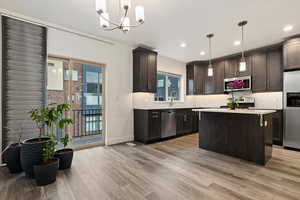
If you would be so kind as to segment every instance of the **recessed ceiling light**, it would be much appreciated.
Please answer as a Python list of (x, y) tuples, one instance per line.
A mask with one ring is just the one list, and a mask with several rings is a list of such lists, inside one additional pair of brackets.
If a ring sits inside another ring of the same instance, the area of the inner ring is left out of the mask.
[(182, 43), (181, 42), (180, 47), (184, 48), (188, 45), (186, 43)]
[(292, 25), (288, 25), (284, 27), (283, 30), (283, 31), (288, 32), (292, 30), (293, 30), (293, 26)]
[(237, 46), (239, 46), (241, 43), (241, 41), (237, 40), (238, 41), (234, 41), (234, 45)]
[(201, 51), (200, 54), (202, 56), (204, 56), (206, 53), (203, 51)]

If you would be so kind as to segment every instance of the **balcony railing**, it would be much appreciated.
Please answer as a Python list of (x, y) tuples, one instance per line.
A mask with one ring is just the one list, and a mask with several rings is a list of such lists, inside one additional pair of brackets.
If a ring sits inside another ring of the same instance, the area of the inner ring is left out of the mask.
[(85, 110), (72, 110), (72, 114), (74, 115), (70, 117), (73, 119), (73, 123), (72, 127), (73, 137), (91, 136), (96, 135), (100, 135), (102, 132), (102, 109), (87, 109)]

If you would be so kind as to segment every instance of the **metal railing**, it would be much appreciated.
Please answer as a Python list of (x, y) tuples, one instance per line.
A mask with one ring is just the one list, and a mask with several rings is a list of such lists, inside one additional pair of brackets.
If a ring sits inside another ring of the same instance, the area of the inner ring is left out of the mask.
[(100, 135), (102, 132), (102, 109), (86, 109), (82, 110), (72, 110), (73, 114), (71, 117), (73, 121), (72, 127), (73, 137), (91, 136), (96, 135)]

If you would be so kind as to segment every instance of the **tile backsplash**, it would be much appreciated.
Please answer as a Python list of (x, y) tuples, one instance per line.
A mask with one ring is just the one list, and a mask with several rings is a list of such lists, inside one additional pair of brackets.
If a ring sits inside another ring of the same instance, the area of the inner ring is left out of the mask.
[[(133, 93), (133, 100), (134, 108), (158, 108), (175, 107), (173, 108), (180, 107), (216, 107), (223, 106), (227, 104), (227, 100), (230, 96), (225, 94), (217, 95), (205, 95), (189, 96), (185, 96), (183, 102), (176, 102), (172, 104), (159, 102), (154, 102), (154, 95), (149, 93)], [(239, 93), (235, 93), (235, 97), (242, 96), (255, 97), (255, 106), (259, 109), (282, 109), (283, 105), (282, 104), (282, 92), (253, 93), (245, 92), (241, 92)]]

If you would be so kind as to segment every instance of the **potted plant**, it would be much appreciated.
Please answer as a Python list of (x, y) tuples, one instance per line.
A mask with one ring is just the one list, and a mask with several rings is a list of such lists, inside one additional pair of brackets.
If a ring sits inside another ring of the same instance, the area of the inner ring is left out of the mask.
[[(22, 142), (21, 149), (21, 165), (27, 176), (31, 178), (34, 178), (33, 166), (41, 162), (42, 160), (43, 148), (45, 144), (52, 139), (46, 135), (43, 136), (43, 131), (44, 133), (46, 127), (51, 130), (51, 134), (54, 135), (53, 130), (54, 132), (54, 127), (57, 123), (61, 117), (61, 113), (65, 110), (69, 110), (71, 105), (65, 104), (56, 105), (52, 104), (47, 107), (40, 109), (34, 109), (29, 112), (31, 118), (36, 124), (40, 131), (39, 136), (40, 137), (28, 139)], [(63, 111), (59, 110), (63, 109)]]
[(63, 149), (61, 149), (55, 152), (55, 157), (59, 159), (60, 160), (59, 164), (59, 168), (60, 170), (69, 169), (71, 167), (73, 158), (73, 149), (69, 148), (66, 148), (69, 142), (69, 135), (67, 134), (65, 134), (65, 136), (61, 138), (60, 137), (60, 141), (63, 145)]
[(55, 158), (54, 155), (55, 151), (55, 147), (57, 144), (56, 138), (52, 135), (51, 136), (50, 134), (51, 140), (46, 142), (43, 148), (42, 157), (42, 162), (38, 163), (39, 164), (34, 165), (34, 174), (37, 186), (42, 186), (50, 184), (56, 181), (56, 177), (59, 166), (59, 159)]
[[(70, 168), (72, 163), (73, 157), (73, 149), (69, 148), (66, 148), (68, 144), (70, 139), (68, 134), (65, 134), (65, 136), (60, 138), (60, 141), (63, 145), (63, 149), (61, 149), (55, 152), (55, 157), (59, 159), (60, 160), (59, 169), (61, 169), (61, 170)], [(55, 116), (57, 116), (56, 121), (56, 123), (60, 129), (64, 129), (66, 125), (73, 123), (71, 119), (64, 119), (62, 115), (63, 115), (63, 112), (67, 111), (70, 109), (70, 105), (66, 104), (60, 104), (62, 105), (58, 105), (55, 110)]]
[[(22, 132), (23, 127), (24, 123), (22, 123), (22, 125), (16, 130), (14, 130), (18, 133), (19, 133), (18, 141), (17, 143), (13, 143), (6, 147), (2, 153), (3, 155), (3, 159), (4, 163), (6, 163), (10, 173), (19, 173), (23, 171), (21, 166), (20, 159), (21, 142)], [(7, 129), (11, 129), (12, 128), (4, 127)]]

